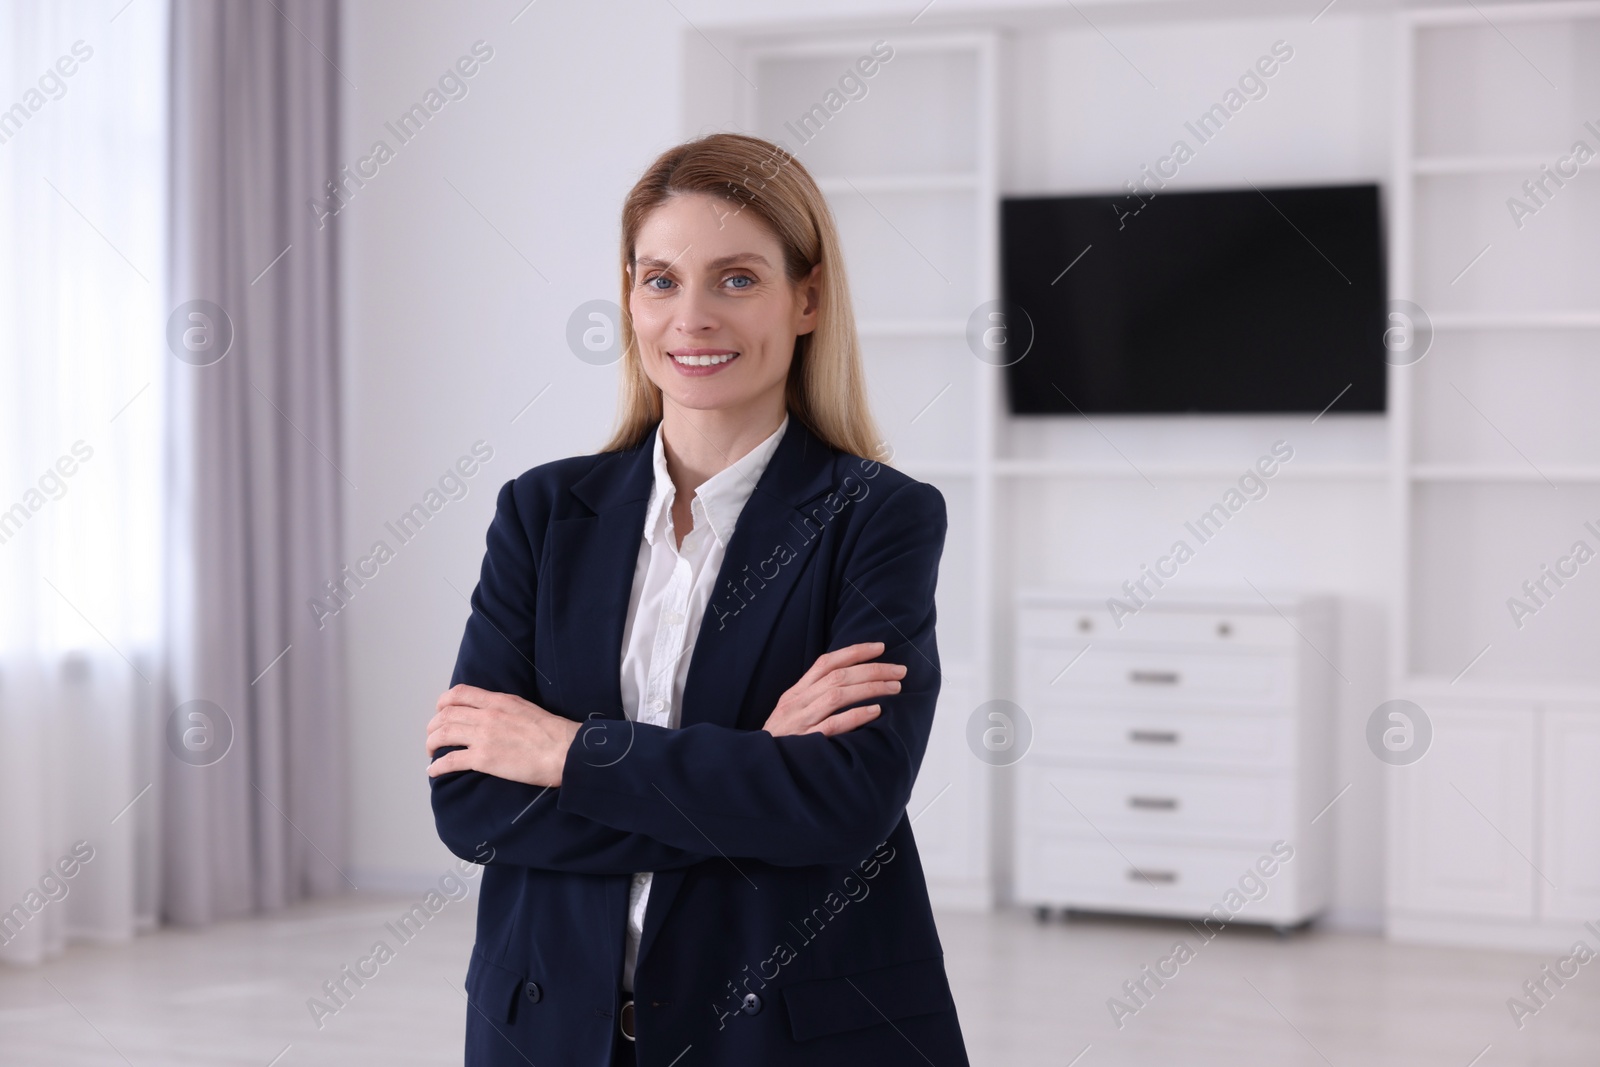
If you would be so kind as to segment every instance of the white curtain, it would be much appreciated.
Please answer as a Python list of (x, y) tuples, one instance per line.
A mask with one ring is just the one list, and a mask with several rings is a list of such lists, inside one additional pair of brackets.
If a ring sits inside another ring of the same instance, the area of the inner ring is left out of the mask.
[(165, 342), (167, 5), (159, 0), (35, 3), (0, 5), (0, 750), (7, 758), (0, 780), (0, 961), (34, 963), (59, 951), (69, 939), (121, 940), (156, 921), (159, 866), (157, 761), (165, 722), (161, 638), (162, 450)]

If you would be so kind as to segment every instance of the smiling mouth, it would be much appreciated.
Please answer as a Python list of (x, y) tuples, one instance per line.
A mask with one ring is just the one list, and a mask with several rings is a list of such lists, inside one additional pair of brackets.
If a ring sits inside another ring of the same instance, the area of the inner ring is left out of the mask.
[(680, 355), (668, 353), (669, 357), (677, 363), (686, 366), (712, 366), (728, 362), (737, 357), (740, 353), (736, 352), (727, 352), (718, 354), (702, 355)]

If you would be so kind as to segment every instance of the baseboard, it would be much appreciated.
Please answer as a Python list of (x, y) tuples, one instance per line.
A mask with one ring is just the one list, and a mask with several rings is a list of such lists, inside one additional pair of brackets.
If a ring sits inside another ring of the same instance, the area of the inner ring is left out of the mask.
[(1600, 949), (1600, 938), (1578, 921), (1536, 923), (1485, 919), (1443, 918), (1391, 912), (1386, 923), (1386, 936), (1397, 942), (1451, 947), (1496, 949), (1505, 951), (1567, 954), (1578, 940), (1586, 941), (1592, 949)]
[(1376, 909), (1342, 908), (1332, 908), (1319, 917), (1316, 924), (1318, 928), (1336, 932), (1380, 936), (1385, 933), (1385, 915), (1383, 911)]

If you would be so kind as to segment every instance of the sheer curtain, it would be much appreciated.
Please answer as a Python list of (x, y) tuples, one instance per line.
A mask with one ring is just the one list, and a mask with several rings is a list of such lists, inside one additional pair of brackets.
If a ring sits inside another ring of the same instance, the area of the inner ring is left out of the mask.
[(337, 232), (322, 232), (308, 206), (338, 172), (338, 5), (332, 0), (127, 0), (57, 4), (38, 1), (0, 7), (0, 748), (10, 759), (0, 778), (0, 962), (40, 962), (75, 938), (117, 940), (160, 922), (198, 925), (348, 889), (342, 656), (339, 631), (320, 628), (306, 604), (339, 574), (343, 473), (338, 466)]
[(155, 922), (158, 910), (158, 755), (164, 714), (161, 633), (165, 315), (166, 4), (156, 0), (0, 6), (0, 750), (8, 756), (0, 790), (0, 961), (35, 962), (60, 951), (69, 937), (118, 941)]

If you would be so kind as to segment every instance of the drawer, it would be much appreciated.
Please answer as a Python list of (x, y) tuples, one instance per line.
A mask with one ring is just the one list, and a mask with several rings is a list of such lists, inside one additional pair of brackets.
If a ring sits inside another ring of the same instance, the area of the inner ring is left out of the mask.
[(1077, 604), (1070, 606), (1021, 606), (1017, 612), (1017, 640), (1081, 641), (1136, 640), (1141, 643), (1192, 644), (1209, 649), (1249, 646), (1293, 649), (1299, 637), (1287, 620), (1272, 611), (1209, 612), (1165, 609), (1152, 605), (1131, 616), (1122, 615), (1119, 629), (1104, 601), (1095, 605)]
[(1044, 762), (1025, 762), (1019, 769), (1017, 822), (1019, 833), (1041, 830), (1091, 837), (1105, 836), (1120, 844), (1123, 840), (1250, 841), (1292, 837), (1296, 799), (1293, 778), (1259, 774), (1053, 766)]
[(1201, 652), (1092, 646), (1023, 644), (1017, 647), (1018, 689), (1024, 709), (1078, 705), (1086, 701), (1136, 702), (1156, 707), (1187, 704), (1285, 708), (1292, 705), (1295, 682), (1295, 660), (1287, 653), (1235, 651)]
[[(1103, 840), (1045, 836), (1019, 839), (1016, 860), (1016, 897), (1021, 904), (1201, 918), (1235, 892), (1229, 903), (1247, 902), (1237, 912), (1239, 921), (1294, 923), (1301, 919), (1295, 858), (1282, 863), (1267, 840), (1252, 848), (1130, 844), (1113, 848)], [(1262, 870), (1274, 872), (1264, 878)]]
[(1030, 716), (1034, 734), (1029, 755), (1062, 761), (1127, 763), (1131, 761), (1159, 767), (1230, 767), (1288, 772), (1296, 766), (1294, 718), (1287, 714), (1272, 716), (1138, 709), (1085, 708), (1053, 709)]

